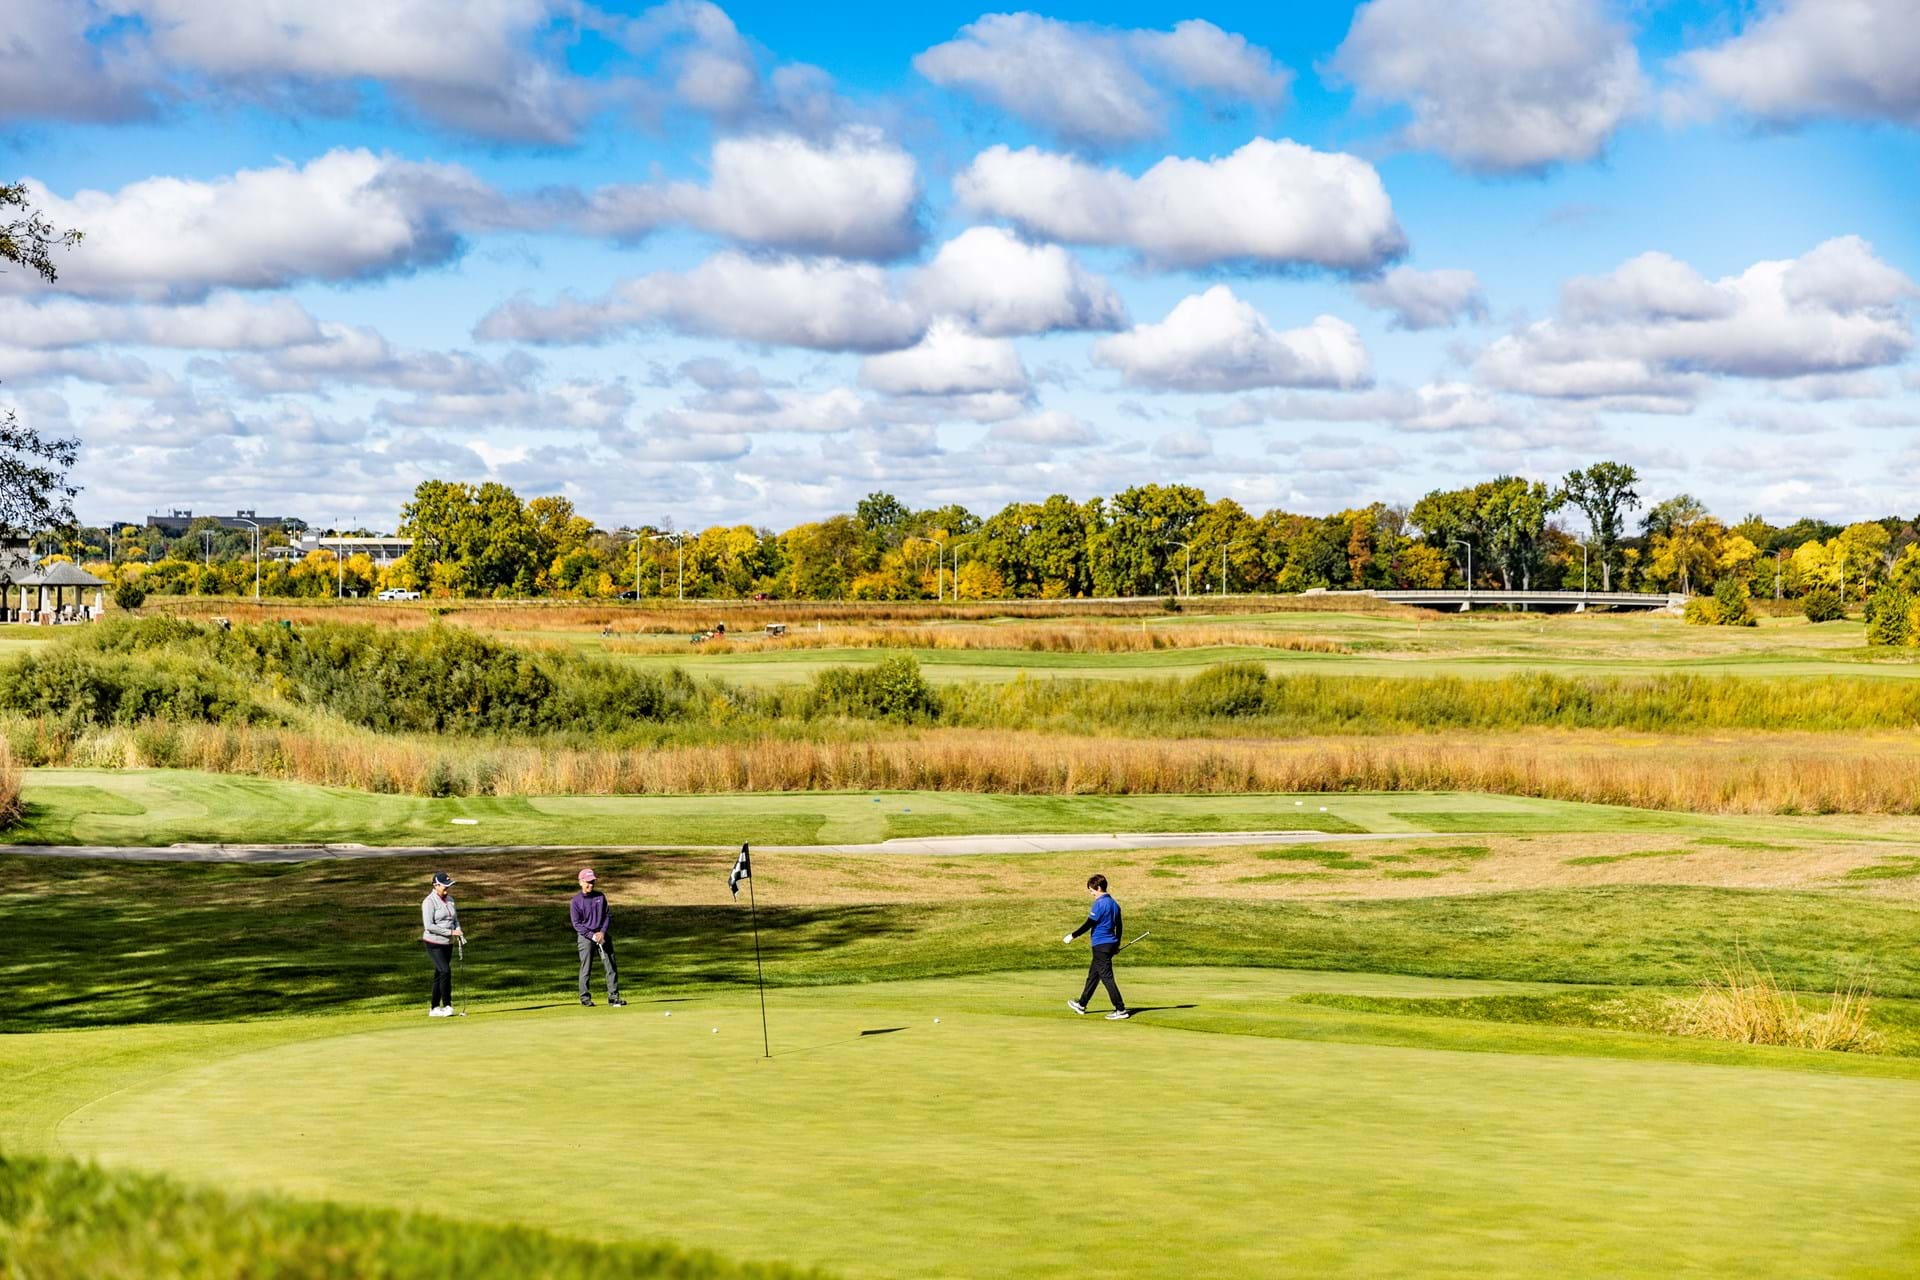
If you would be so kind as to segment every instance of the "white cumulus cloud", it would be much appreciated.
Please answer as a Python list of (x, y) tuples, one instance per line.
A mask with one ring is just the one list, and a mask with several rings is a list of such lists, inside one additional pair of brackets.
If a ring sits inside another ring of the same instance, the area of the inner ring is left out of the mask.
[(521, 296), (492, 309), (474, 329), (480, 339), (542, 343), (592, 343), (656, 326), (686, 334), (833, 351), (867, 352), (896, 350), (916, 342), (926, 327), (917, 309), (897, 296), (886, 273), (877, 267), (828, 259), (765, 259), (723, 251), (686, 272), (657, 272), (623, 281), (605, 296), (584, 300), (567, 294), (546, 305)]
[(1823, 116), (1886, 121), (1920, 128), (1920, 14), (1909, 0), (1786, 0), (1766, 6), (1744, 32), (1716, 45), (1681, 55), (1677, 66), (1692, 75), (1702, 91), (1756, 117), (1785, 124)]
[(1346, 271), (1368, 271), (1402, 254), (1407, 244), (1379, 174), (1364, 161), (1348, 154), (1323, 152), (1290, 141), (1256, 138), (1228, 156), (1209, 160), (1167, 157), (1139, 176), (1034, 148), (991, 147), (955, 179), (955, 191), (962, 203), (983, 214), (1013, 222), (1037, 238), (1130, 248), (1152, 266), (1190, 269), (1221, 265), (1314, 266)]
[(1084, 269), (1067, 251), (1056, 245), (1031, 245), (1001, 227), (973, 227), (944, 244), (929, 265), (914, 276), (910, 293), (929, 312), (964, 316), (979, 332), (996, 336), (1013, 336), (1061, 330), (1113, 330), (1128, 322), (1124, 303), (1104, 279)]
[(914, 69), (935, 84), (966, 93), (1071, 142), (1103, 147), (1158, 137), (1167, 128), (1168, 94), (1189, 91), (1261, 104), (1275, 103), (1285, 97), (1291, 73), (1275, 64), (1268, 51), (1201, 19), (1183, 21), (1169, 31), (1129, 30), (1066, 22), (1026, 12), (986, 15), (963, 28), (955, 39), (930, 48), (915, 57)]
[(677, 221), (745, 243), (791, 252), (880, 259), (899, 257), (917, 250), (924, 236), (919, 221), (920, 185), (914, 158), (870, 129), (848, 129), (829, 141), (817, 142), (792, 134), (723, 138), (713, 146), (710, 182), (611, 186), (595, 192), (580, 220), (583, 230), (634, 237)]
[[(245, 170), (209, 182), (161, 176), (134, 182), (114, 192), (84, 190), (64, 198), (29, 179), (30, 200), (55, 226), (84, 228), (85, 242), (59, 259), (59, 289), (98, 297), (195, 298), (215, 288), (270, 289), (308, 280), (339, 281), (371, 278), (444, 263), (461, 247), (454, 220), (445, 211), (422, 202), (413, 181), (429, 173), (463, 172), (439, 166), (413, 166), (363, 150), (332, 150), (304, 164)], [(9, 274), (0, 283), (25, 279)]]
[(998, 392), (1025, 393), (1031, 384), (1023, 364), (1011, 341), (972, 333), (954, 321), (936, 321), (919, 344), (907, 349), (868, 356), (862, 361), (860, 377), (863, 386), (890, 395), (953, 396)]
[(1828, 241), (1796, 259), (1763, 261), (1736, 275), (1711, 281), (1680, 260), (1658, 253), (1642, 254), (1606, 276), (1570, 280), (1563, 288), (1559, 314), (1495, 341), (1475, 361), (1476, 380), (1498, 388), (1547, 397), (1633, 400), (1649, 410), (1685, 411), (1713, 376), (1776, 380), (1856, 371), (1899, 364), (1914, 345), (1905, 303), (1917, 293), (1911, 279), (1878, 258), (1867, 241), (1849, 236)]
[(1408, 267), (1396, 267), (1377, 280), (1363, 282), (1355, 287), (1355, 294), (1367, 305), (1393, 313), (1392, 327), (1416, 331), (1450, 326), (1462, 318), (1485, 320), (1487, 312), (1485, 296), (1477, 275), (1470, 270), (1454, 269), (1423, 271)]
[(1198, 392), (1236, 391), (1267, 387), (1353, 388), (1367, 385), (1371, 377), (1370, 358), (1357, 330), (1345, 321), (1324, 314), (1304, 328), (1275, 331), (1258, 311), (1221, 284), (1179, 302), (1161, 323), (1139, 325), (1125, 333), (1100, 340), (1093, 349), (1093, 363), (1119, 371), (1126, 385), (1159, 390)]
[(1594, 159), (1621, 124), (1641, 106), (1647, 89), (1630, 31), (1611, 17), (1604, 0), (1466, 0), (1442, 5), (1429, 0), (1371, 0), (1356, 13), (1351, 29), (1329, 67), (1354, 86), (1365, 101), (1405, 105), (1412, 118), (1403, 135), (1410, 145), (1435, 150), (1470, 170), (1495, 173), (1537, 171), (1558, 163)]

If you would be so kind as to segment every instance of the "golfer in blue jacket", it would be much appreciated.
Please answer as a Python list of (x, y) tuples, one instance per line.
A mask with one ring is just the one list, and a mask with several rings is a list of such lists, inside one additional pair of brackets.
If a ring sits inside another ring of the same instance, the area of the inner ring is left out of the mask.
[(1113, 958), (1122, 943), (1122, 911), (1120, 905), (1108, 892), (1108, 881), (1103, 875), (1095, 874), (1088, 879), (1087, 886), (1093, 900), (1087, 919), (1062, 941), (1069, 945), (1082, 935), (1091, 931), (1091, 960), (1083, 994), (1076, 1000), (1069, 1000), (1068, 1005), (1077, 1014), (1084, 1015), (1098, 985), (1104, 984), (1114, 1009), (1107, 1016), (1108, 1020), (1124, 1020), (1130, 1017), (1113, 973)]

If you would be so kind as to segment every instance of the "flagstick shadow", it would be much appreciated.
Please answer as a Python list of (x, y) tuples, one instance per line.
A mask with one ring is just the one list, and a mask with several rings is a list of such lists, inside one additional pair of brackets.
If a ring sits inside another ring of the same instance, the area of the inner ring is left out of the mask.
[(861, 1031), (855, 1037), (838, 1039), (771, 1053), (769, 1057), (777, 1058), (856, 1044), (862, 1039), (907, 1031), (908, 1027), (889, 1027)]

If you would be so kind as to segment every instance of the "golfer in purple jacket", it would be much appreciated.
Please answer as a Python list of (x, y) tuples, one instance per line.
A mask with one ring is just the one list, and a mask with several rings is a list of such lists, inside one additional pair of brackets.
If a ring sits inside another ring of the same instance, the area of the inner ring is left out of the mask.
[(603, 967), (608, 1005), (616, 1007), (624, 1006), (627, 1002), (619, 996), (617, 969), (611, 932), (611, 916), (608, 901), (596, 886), (596, 875), (590, 867), (579, 872), (580, 891), (571, 899), (570, 920), (576, 934), (579, 961), (578, 982), (580, 1003), (588, 1008), (594, 1004), (589, 989), (593, 955), (598, 951)]

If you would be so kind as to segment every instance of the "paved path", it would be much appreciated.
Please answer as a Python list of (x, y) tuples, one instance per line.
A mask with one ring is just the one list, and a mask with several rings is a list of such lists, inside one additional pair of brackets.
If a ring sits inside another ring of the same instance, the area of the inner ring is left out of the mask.
[[(1056, 853), (1110, 850), (1301, 844), (1422, 838), (1428, 832), (1322, 834), (1308, 831), (1245, 831), (1223, 832), (1080, 834), (1024, 834), (907, 838), (861, 844), (761, 845), (755, 848), (765, 854), (919, 855), (940, 856), (1016, 853)], [(731, 846), (646, 845), (642, 846), (370, 846), (355, 844), (287, 845), (178, 844), (158, 847), (67, 846), (0, 846), (0, 855), (152, 862), (241, 863), (279, 863), (334, 859), (514, 854), (544, 855), (650, 851), (733, 851)]]

